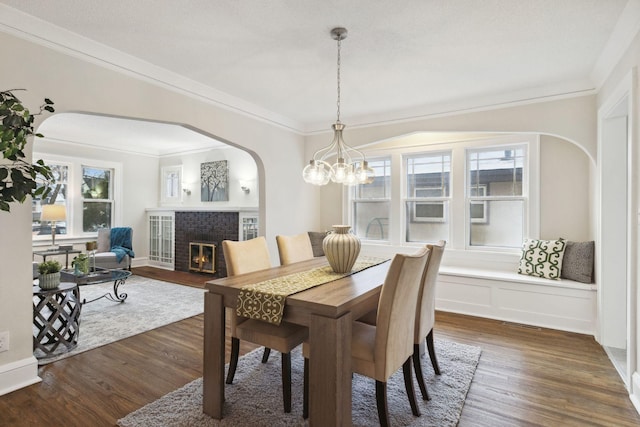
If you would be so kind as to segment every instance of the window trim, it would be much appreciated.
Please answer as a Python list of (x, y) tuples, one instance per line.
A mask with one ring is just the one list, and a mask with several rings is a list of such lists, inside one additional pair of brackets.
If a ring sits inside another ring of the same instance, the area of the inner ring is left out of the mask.
[[(123, 163), (103, 160), (80, 157), (63, 156), (54, 154), (34, 152), (33, 157), (42, 158), (46, 165), (47, 163), (65, 164), (69, 166), (68, 185), (69, 199), (67, 207), (67, 234), (56, 236), (56, 241), (77, 238), (94, 237), (98, 234), (94, 232), (82, 232), (82, 206), (81, 187), (79, 181), (81, 179), (82, 165), (90, 165), (96, 167), (112, 169), (113, 173), (112, 181), (113, 199), (112, 225), (122, 224), (124, 210), (123, 195), (124, 170)], [(48, 240), (43, 236), (33, 236), (33, 241)], [(52, 238), (48, 236), (49, 241)]]
[[(451, 193), (464, 195), (450, 201), (449, 211), (451, 224), (460, 224), (464, 226), (450, 226), (447, 242), (448, 252), (475, 253), (515, 254), (520, 250), (497, 247), (470, 247), (466, 244), (470, 225), (466, 220), (465, 197), (466, 173), (464, 152), (466, 148), (476, 148), (524, 143), (528, 145), (527, 159), (528, 165), (528, 174), (526, 184), (530, 193), (524, 207), (525, 236), (532, 238), (539, 238), (540, 217), (540, 182), (539, 177), (540, 163), (540, 133), (508, 133), (486, 136), (464, 132), (467, 137), (453, 141), (416, 143), (417, 136), (415, 134), (396, 137), (398, 142), (386, 140), (386, 148), (374, 149), (366, 152), (367, 157), (374, 158), (391, 157), (391, 183), (389, 229), (389, 239), (384, 241), (372, 241), (361, 238), (364, 244), (370, 246), (373, 251), (381, 251), (384, 245), (395, 251), (400, 251), (407, 247), (411, 248), (420, 247), (422, 243), (406, 241), (406, 207), (407, 195), (405, 174), (404, 157), (422, 153), (452, 151), (451, 166), (452, 172), (450, 186)], [(343, 189), (343, 205), (342, 218), (344, 223), (353, 224), (353, 219), (351, 190)], [(454, 168), (461, 171), (461, 173), (453, 173)]]

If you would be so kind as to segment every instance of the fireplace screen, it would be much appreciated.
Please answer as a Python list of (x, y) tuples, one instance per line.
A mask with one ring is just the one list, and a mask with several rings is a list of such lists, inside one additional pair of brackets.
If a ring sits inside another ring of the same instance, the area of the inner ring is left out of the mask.
[(190, 263), (189, 270), (211, 273), (215, 273), (215, 245), (204, 243), (197, 243), (191, 242), (189, 246), (189, 255)]

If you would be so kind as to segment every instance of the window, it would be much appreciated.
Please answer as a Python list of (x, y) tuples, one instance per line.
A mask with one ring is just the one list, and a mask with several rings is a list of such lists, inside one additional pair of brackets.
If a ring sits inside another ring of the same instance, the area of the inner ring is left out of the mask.
[[(68, 192), (69, 166), (65, 164), (46, 163), (51, 169), (55, 182), (54, 184), (50, 185), (50, 192), (46, 199), (34, 198), (32, 201), (32, 233), (34, 236), (41, 235), (51, 236), (51, 224), (46, 223), (42, 224), (40, 220), (42, 209), (42, 205), (51, 204), (58, 204), (66, 206), (66, 212), (69, 212), (68, 199)], [(67, 234), (67, 221), (56, 222), (56, 234)], [(38, 174), (36, 178), (38, 185), (45, 185), (47, 181), (44, 181), (42, 176)]]
[(182, 173), (182, 166), (167, 166), (162, 168), (161, 180), (161, 201), (165, 203), (172, 203), (181, 202), (182, 198), (182, 185), (181, 181)]
[(431, 135), (425, 135), (423, 144), (420, 133), (385, 143), (384, 147), (375, 152), (377, 159), (376, 182), (372, 186), (362, 185), (349, 192), (349, 217), (355, 233), (365, 242), (373, 240), (388, 244), (399, 251), (405, 246), (414, 246), (446, 239), (448, 248), (460, 251), (518, 252), (524, 238), (538, 238), (539, 222), (539, 147), (539, 136), (534, 134), (511, 134), (471, 135), (467, 138), (456, 138), (456, 135), (446, 136), (450, 141), (438, 141)]
[(432, 153), (409, 156), (405, 160), (407, 198), (405, 203), (406, 207), (406, 242), (423, 241), (436, 241), (440, 239), (447, 239), (449, 234), (449, 219), (451, 156), (450, 152)]
[(522, 244), (524, 233), (525, 205), (526, 199), (523, 189), (523, 175), (526, 158), (526, 145), (514, 145), (488, 148), (470, 149), (466, 150), (467, 176), (466, 202), (469, 222), (468, 246), (483, 246), (517, 248)]
[(389, 236), (389, 226), (391, 187), (391, 158), (382, 158), (368, 160), (369, 165), (375, 172), (375, 178), (373, 182), (369, 184), (363, 184), (354, 186), (352, 192), (352, 208), (354, 231), (361, 238), (369, 240), (388, 240)]
[(113, 211), (112, 170), (103, 168), (87, 166), (82, 166), (82, 179), (81, 186), (83, 218), (82, 221), (82, 228), (83, 232), (95, 232), (100, 228), (111, 227)]

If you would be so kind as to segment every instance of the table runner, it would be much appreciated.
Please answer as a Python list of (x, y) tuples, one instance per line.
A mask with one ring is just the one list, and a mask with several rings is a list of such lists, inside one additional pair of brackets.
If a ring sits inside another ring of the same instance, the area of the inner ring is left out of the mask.
[(335, 273), (330, 266), (321, 267), (249, 285), (243, 286), (239, 291), (236, 313), (240, 316), (263, 321), (278, 325), (281, 323), (286, 299), (287, 296), (351, 275), (384, 262), (389, 259), (373, 257), (359, 257), (350, 272), (344, 273)]

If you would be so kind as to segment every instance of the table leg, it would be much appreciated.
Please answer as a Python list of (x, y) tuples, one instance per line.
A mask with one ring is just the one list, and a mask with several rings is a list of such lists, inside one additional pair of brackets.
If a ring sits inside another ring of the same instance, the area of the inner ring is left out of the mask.
[(222, 420), (224, 399), (224, 374), (225, 362), (224, 358), (225, 346), (225, 309), (223, 303), (223, 297), (219, 294), (208, 292), (204, 292), (204, 340), (203, 381), (203, 409), (204, 413), (218, 420)]
[(310, 391), (309, 422), (310, 426), (351, 426), (352, 422), (351, 410), (352, 406), (351, 340), (352, 328), (352, 316), (350, 312), (339, 318), (329, 318), (318, 315), (311, 315), (309, 336), (310, 350)]

